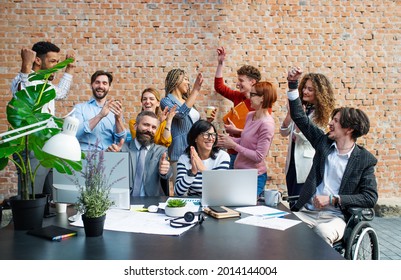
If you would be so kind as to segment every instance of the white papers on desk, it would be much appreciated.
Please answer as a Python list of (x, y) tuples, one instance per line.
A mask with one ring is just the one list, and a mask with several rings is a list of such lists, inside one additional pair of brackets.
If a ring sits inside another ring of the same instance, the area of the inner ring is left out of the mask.
[(241, 207), (234, 209), (247, 214), (249, 214), (253, 216), (246, 217), (236, 221), (238, 223), (256, 226), (274, 229), (279, 230), (285, 230), (301, 222), (302, 221), (287, 219), (283, 219), (282, 217), (289, 214), (288, 212), (284, 211), (274, 208), (266, 206), (252, 206), (248, 207)]
[(262, 216), (249, 216), (244, 218), (243, 218), (236, 221), (236, 223), (238, 223), (255, 226), (263, 227), (272, 229), (281, 230), (283, 231), (299, 223), (301, 223), (301, 221), (294, 220), (281, 218), (266, 218)]
[(287, 215), (290, 213), (278, 209), (266, 206), (252, 206), (248, 207), (241, 207), (234, 209), (237, 211), (248, 214), (252, 215), (269, 216), (276, 216), (274, 215), (281, 216)]
[[(117, 209), (111, 209), (106, 212), (106, 218), (104, 228), (106, 230), (120, 231), (124, 232), (143, 233), (151, 234), (168, 235), (179, 235), (183, 233), (194, 226), (190, 226), (181, 228), (174, 228), (170, 226), (169, 218), (165, 214), (144, 212), (139, 212), (127, 210)], [(82, 218), (70, 224), (74, 226), (83, 227)]]

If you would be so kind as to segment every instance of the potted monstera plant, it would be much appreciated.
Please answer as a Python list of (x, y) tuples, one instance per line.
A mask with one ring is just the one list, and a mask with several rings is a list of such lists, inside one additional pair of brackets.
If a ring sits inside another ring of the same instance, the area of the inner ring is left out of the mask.
[[(6, 135), (0, 141), (0, 170), (2, 170), (8, 165), (9, 161), (13, 162), (20, 174), (21, 187), (20, 192), (17, 196), (10, 198), (10, 203), (13, 215), (14, 228), (18, 230), (23, 230), (41, 227), (43, 219), (44, 208), (46, 201), (46, 196), (35, 195), (34, 186), (37, 169), (32, 167), (29, 156), (32, 152), (41, 165), (47, 168), (55, 168), (58, 172), (63, 173), (72, 174), (72, 170), (82, 170), (82, 161), (77, 161), (65, 160), (47, 153), (43, 151), (44, 144), (53, 136), (60, 132), (64, 121), (50, 114), (41, 112), (42, 107), (57, 96), (53, 87), (48, 84), (49, 77), (55, 72), (73, 62), (73, 58), (69, 58), (50, 69), (34, 72), (28, 76), (29, 81), (37, 81), (35, 85), (27, 87), (17, 92), (10, 102), (7, 105), (6, 112), (9, 125), (9, 131), (19, 129), (52, 118), (55, 125), (53, 128), (47, 128), (22, 137), (5, 142), (2, 141), (13, 136)], [(19, 217), (26, 218), (20, 221)], [(21, 210), (16, 209), (21, 206)], [(84, 154), (80, 156), (83, 158)]]

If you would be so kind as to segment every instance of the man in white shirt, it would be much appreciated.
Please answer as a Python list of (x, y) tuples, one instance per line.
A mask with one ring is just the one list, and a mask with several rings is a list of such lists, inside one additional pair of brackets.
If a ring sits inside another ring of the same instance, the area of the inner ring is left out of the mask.
[[(22, 63), (20, 73), (12, 80), (11, 90), (14, 96), (16, 92), (29, 86), (35, 85), (43, 81), (28, 81), (28, 77), (30, 73), (51, 68), (55, 66), (60, 60), (60, 48), (50, 42), (40, 41), (33, 45), (32, 49), (26, 48), (21, 48), (21, 53)], [(54, 75), (50, 76), (49, 81), (49, 85), (55, 89), (56, 95), (55, 101), (66, 98), (70, 88), (72, 80), (72, 74), (75, 66), (72, 62), (67, 67), (58, 85), (51, 84), (54, 77)], [(52, 174), (51, 169), (40, 166), (38, 169), (34, 184), (36, 194), (41, 193), (51, 194), (52, 182)], [(55, 104), (54, 99), (42, 107), (42, 113), (47, 113), (55, 115)], [(39, 163), (32, 153), (30, 156), (31, 165), (35, 168)], [(65, 58), (74, 58), (73, 54), (67, 54)], [(18, 174), (18, 187), (20, 190), (20, 174)]]
[[(11, 89), (13, 95), (18, 91), (28, 86), (34, 85), (42, 81), (36, 81), (28, 82), (28, 76), (30, 73), (51, 68), (55, 66), (60, 61), (59, 56), (60, 49), (55, 45), (49, 42), (41, 41), (33, 45), (32, 49), (26, 48), (21, 48), (21, 55), (22, 61), (21, 70), (12, 82)], [(54, 75), (50, 76), (49, 80), (49, 84), (54, 87), (56, 94), (55, 100), (65, 99), (71, 86), (73, 69), (76, 66), (72, 63), (67, 66), (65, 72), (58, 85), (51, 84), (54, 77)], [(53, 99), (41, 109), (43, 113), (49, 113), (53, 115), (55, 114), (55, 104)], [(67, 54), (65, 58), (74, 58), (73, 54)]]

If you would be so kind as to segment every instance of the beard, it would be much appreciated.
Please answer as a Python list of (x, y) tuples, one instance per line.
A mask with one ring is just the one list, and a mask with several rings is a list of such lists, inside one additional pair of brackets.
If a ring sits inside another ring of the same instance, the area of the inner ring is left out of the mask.
[(104, 99), (107, 95), (108, 94), (108, 90), (105, 90), (103, 91), (97, 88), (92, 88), (92, 93), (95, 98), (95, 99), (100, 100)]
[(154, 143), (154, 133), (147, 131), (143, 131), (137, 130), (136, 133), (136, 138), (139, 143), (144, 146), (147, 146)]

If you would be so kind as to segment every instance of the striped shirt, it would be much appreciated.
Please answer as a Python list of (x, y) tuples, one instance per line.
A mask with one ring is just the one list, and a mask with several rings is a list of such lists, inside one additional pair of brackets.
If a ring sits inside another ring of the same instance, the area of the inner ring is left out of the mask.
[[(194, 178), (186, 174), (192, 167), (190, 159), (186, 153), (181, 155), (178, 161), (177, 166), (177, 175), (176, 180), (174, 186), (175, 194), (179, 196), (185, 195), (192, 196), (202, 196), (202, 173), (198, 172)], [(216, 159), (209, 158), (202, 161), (207, 170), (214, 170), (229, 169), (230, 158), (227, 152), (220, 150), (216, 155)]]

